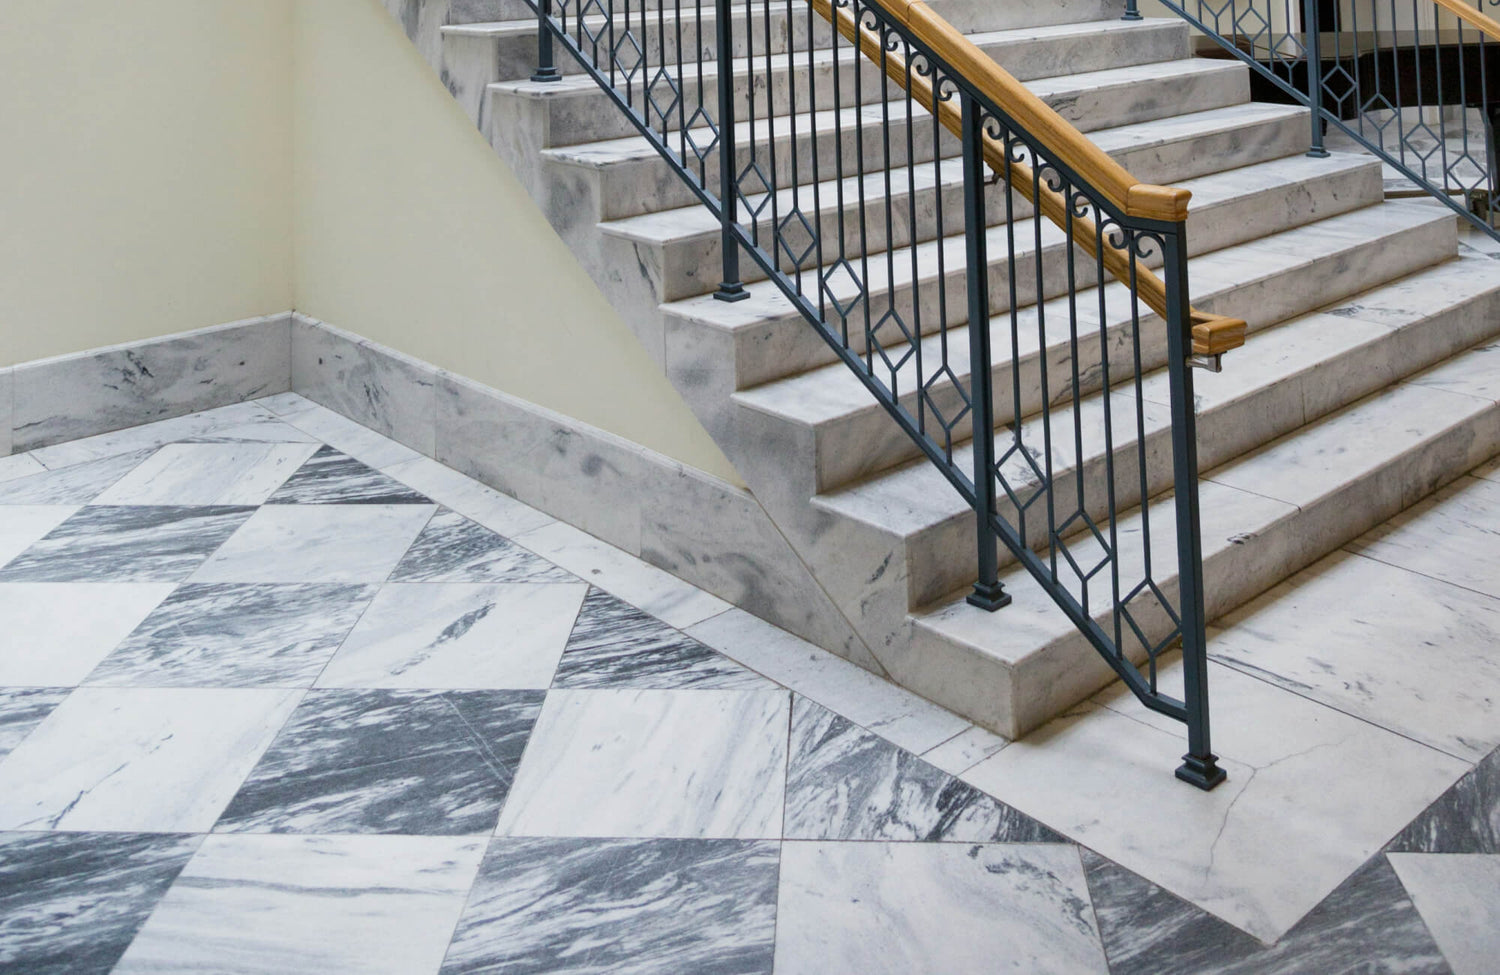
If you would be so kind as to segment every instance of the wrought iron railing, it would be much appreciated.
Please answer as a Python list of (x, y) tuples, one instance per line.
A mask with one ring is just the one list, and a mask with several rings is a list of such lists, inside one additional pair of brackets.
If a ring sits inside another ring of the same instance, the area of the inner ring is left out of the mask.
[[(1331, 128), (1379, 157), (1396, 175), (1386, 183), (1392, 195), (1433, 195), (1479, 228), (1500, 240), (1500, 200), (1496, 200), (1496, 137), (1500, 121), (1500, 24), (1482, 11), (1500, 0), (1162, 0), (1166, 7), (1192, 23), (1227, 51), (1254, 67), (1256, 97), (1306, 105), (1313, 109), (1309, 155), (1326, 155), (1325, 135)], [(1140, 19), (1136, 0), (1127, 0), (1127, 19)]]
[[(1207, 789), (1224, 779), (1210, 746), (1192, 365), (1209, 365), (1241, 342), (1245, 323), (1195, 312), (1189, 304), (1185, 227), (1187, 192), (1138, 182), (921, 3), (888, 6), (886, 0), (536, 0), (541, 25), (537, 81), (558, 77), (552, 47), (561, 43), (721, 222), (722, 301), (747, 298), (746, 278), (768, 281), (818, 333), (975, 512), (979, 573), (968, 600), (990, 611), (1011, 601), (999, 580), (999, 545), (1028, 570), (1148, 707), (1186, 722), (1190, 747), (1177, 776)], [(1184, 664), (1180, 697), (1163, 686), (1158, 660), (1180, 643)], [(1170, 393), (1164, 406), (1147, 385), (1164, 379)]]

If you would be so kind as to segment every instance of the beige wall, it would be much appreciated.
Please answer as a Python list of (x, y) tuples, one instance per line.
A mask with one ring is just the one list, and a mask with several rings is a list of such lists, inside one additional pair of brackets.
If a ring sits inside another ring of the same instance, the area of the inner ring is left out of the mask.
[(509, 171), (459, 108), (378, 0), (304, 0), (296, 5), (294, 53), (295, 290), (298, 310), (632, 440), (737, 483), (735, 472)]
[(293, 304), (291, 265), (291, 36), (293, 0), (66, 0), (0, 0), (0, 366), (285, 310)]

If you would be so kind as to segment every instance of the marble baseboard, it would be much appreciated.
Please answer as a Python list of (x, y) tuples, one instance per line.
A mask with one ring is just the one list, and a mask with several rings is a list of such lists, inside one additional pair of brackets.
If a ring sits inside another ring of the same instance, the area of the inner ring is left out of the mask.
[(0, 446), (4, 453), (23, 451), (287, 391), (290, 387), (290, 313), (280, 313), (101, 349), (20, 364), (0, 372)]

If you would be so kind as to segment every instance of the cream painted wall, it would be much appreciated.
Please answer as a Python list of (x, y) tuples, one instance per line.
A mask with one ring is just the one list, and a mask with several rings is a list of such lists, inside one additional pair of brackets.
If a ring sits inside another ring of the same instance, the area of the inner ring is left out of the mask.
[(294, 105), (295, 289), (298, 310), (512, 394), (599, 427), (739, 484), (738, 475), (543, 217), (523, 188), (453, 100), (378, 0), (303, 0), (296, 5), (294, 36)]
[(0, 0), (0, 366), (286, 310), (293, 304), (291, 264), (291, 0), (69, 0)]

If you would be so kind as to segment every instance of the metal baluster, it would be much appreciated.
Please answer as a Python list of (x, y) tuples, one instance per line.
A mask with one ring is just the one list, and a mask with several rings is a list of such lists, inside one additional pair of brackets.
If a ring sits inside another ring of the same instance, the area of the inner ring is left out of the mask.
[(736, 176), (737, 158), (734, 116), (734, 80), (732, 62), (732, 0), (716, 0), (716, 39), (720, 181), (722, 281), (714, 296), (717, 300), (731, 302), (745, 300), (750, 296), (739, 278), (739, 245), (731, 229), (737, 222)]
[(992, 380), (990, 369), (989, 300), (985, 205), (985, 171), (983, 157), (983, 122), (977, 106), (964, 92), (957, 95), (962, 101), (962, 135), (969, 330), (970, 334), (972, 437), (978, 567), (978, 577), (966, 602), (991, 613), (1012, 602), (998, 579), (998, 539), (991, 520), (997, 513), (994, 468), (994, 417)]
[(1308, 156), (1318, 158), (1328, 157), (1329, 153), (1324, 146), (1323, 123), (1323, 84), (1320, 49), (1320, 29), (1318, 0), (1303, 0), (1304, 51), (1311, 122), (1311, 141)]
[(552, 4), (550, 0), (540, 0), (538, 7), (538, 55), (537, 68), (530, 79), (535, 82), (555, 82), (561, 80), (561, 73), (555, 63), (553, 48), (553, 38), (550, 26)]

